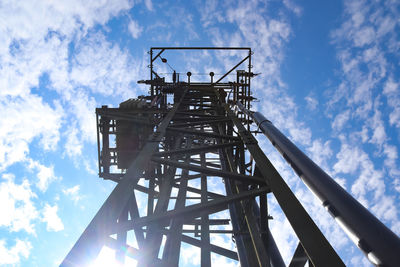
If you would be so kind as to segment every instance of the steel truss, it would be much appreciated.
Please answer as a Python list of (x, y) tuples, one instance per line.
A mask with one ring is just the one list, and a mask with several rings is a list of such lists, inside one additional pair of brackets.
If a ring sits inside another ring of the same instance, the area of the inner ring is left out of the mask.
[[(247, 52), (243, 60), (231, 69), (228, 74), (245, 61), (249, 64), (249, 71), (237, 71), (236, 83), (221, 83), (224, 76), (208, 83), (190, 83), (190, 73), (187, 82), (165, 83), (153, 68), (154, 61), (170, 48), (152, 48), (150, 54), (151, 80), (141, 82), (150, 84), (149, 96), (141, 99), (147, 104), (146, 108), (136, 106), (132, 108), (108, 108), (104, 106), (97, 110), (99, 149), (99, 175), (105, 179), (112, 179), (117, 185), (64, 260), (61, 266), (88, 266), (98, 255), (103, 246), (114, 249), (117, 262), (124, 263), (127, 257), (137, 260), (139, 266), (179, 266), (182, 243), (200, 248), (200, 266), (211, 266), (213, 253), (239, 262), (241, 266), (286, 266), (268, 226), (268, 221), (273, 218), (268, 214), (267, 195), (273, 194), (298, 237), (299, 243), (289, 266), (303, 266), (308, 262), (309, 266), (344, 266), (342, 261), (259, 146), (250, 129), (253, 118), (248, 109), (253, 99), (250, 92), (251, 62), (251, 49), (239, 48)], [(140, 137), (138, 151), (133, 154), (118, 147), (118, 136), (124, 135), (125, 123), (141, 129), (150, 129), (148, 136)], [(235, 249), (212, 243), (213, 235), (231, 235)], [(167, 104), (167, 94), (172, 94), (174, 98), (173, 107)], [(137, 195), (145, 196), (146, 206), (141, 205)], [(121, 167), (126, 157), (132, 161), (125, 168)], [(117, 147), (113, 146), (113, 138), (117, 139)], [(217, 191), (218, 185), (226, 190)], [(153, 58), (153, 50), (159, 52)], [(190, 48), (195, 49), (212, 49), (208, 48)], [(227, 97), (228, 91), (233, 94)]]

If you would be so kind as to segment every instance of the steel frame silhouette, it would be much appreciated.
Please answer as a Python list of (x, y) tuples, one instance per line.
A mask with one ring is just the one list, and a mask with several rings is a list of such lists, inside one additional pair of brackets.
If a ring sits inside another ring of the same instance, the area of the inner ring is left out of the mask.
[[(253, 99), (250, 88), (250, 80), (255, 75), (252, 71), (252, 52), (250, 48), (215, 47), (152, 47), (150, 51), (150, 80), (139, 82), (150, 85), (149, 95), (122, 103), (119, 108), (110, 108), (106, 106), (96, 109), (98, 128), (99, 176), (116, 182), (115, 188), (64, 260), (61, 266), (87, 266), (97, 257), (102, 247), (106, 246), (115, 250), (115, 257), (122, 264), (127, 256), (136, 259), (140, 266), (178, 266), (181, 252), (181, 244), (185, 243), (200, 249), (201, 266), (212, 266), (212, 253), (238, 261), (241, 266), (286, 266), (268, 226), (268, 220), (273, 218), (268, 214), (267, 195), (273, 194), (298, 237), (299, 242), (289, 266), (303, 266), (308, 262), (309, 266), (345, 266), (342, 261), (259, 146), (249, 125), (256, 123), (315, 194), (322, 200), (323, 204), (347, 231), (357, 237), (356, 243), (375, 265), (396, 266), (400, 261), (396, 251), (400, 251), (400, 239), (387, 228), (340, 187), (260, 114), (249, 111)], [(210, 72), (210, 82), (190, 82), (191, 73), (187, 72), (187, 82), (175, 78), (172, 82), (167, 82), (155, 71), (154, 64), (159, 59), (165, 63), (163, 53), (170, 50), (231, 50), (243, 53), (243, 58), (225, 74), (214, 80), (214, 74)], [(236, 246), (235, 251), (213, 244), (210, 236), (231, 234)], [(145, 195), (147, 208), (141, 207), (138, 201), (138, 191)], [(236, 70), (236, 80), (232, 82), (222, 82), (225, 78)], [(226, 210), (229, 217), (216, 219), (213, 214)], [(226, 192), (216, 192), (216, 182), (224, 188)], [(246, 65), (246, 70), (238, 70), (238, 66)], [(173, 98), (173, 105), (168, 104), (168, 98)], [(134, 245), (127, 240), (133, 237)]]

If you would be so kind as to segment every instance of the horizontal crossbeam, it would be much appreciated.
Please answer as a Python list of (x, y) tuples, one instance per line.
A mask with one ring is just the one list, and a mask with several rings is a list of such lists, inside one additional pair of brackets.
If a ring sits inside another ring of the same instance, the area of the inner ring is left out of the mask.
[(244, 182), (261, 184), (266, 184), (266, 180), (262, 178), (258, 177), (245, 175), (226, 171), (214, 169), (198, 166), (193, 164), (189, 164), (176, 161), (170, 160), (154, 157), (152, 157), (151, 161), (163, 164), (172, 166), (183, 169), (187, 169), (193, 171), (199, 172), (205, 174), (215, 176), (237, 180)]

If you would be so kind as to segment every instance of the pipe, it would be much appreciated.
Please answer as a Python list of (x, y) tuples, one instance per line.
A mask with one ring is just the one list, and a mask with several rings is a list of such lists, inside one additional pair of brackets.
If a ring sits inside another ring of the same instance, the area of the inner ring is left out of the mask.
[(335, 219), (354, 243), (364, 252), (369, 260), (376, 266), (400, 266), (400, 238), (395, 234), (339, 185), (315, 163), (309, 158), (284, 135), (268, 120), (259, 112), (253, 113), (244, 108), (242, 104), (238, 102), (237, 105), (241, 111), (251, 116), (258, 126), (303, 181), (316, 196), (321, 200), (322, 204)]
[[(284, 267), (286, 266), (284, 262), (280, 252), (276, 244), (273, 236), (269, 228), (268, 227), (267, 247), (267, 251), (269, 252), (271, 267)], [(260, 208), (254, 198), (253, 201), (253, 213), (254, 213), (256, 217), (260, 217)]]

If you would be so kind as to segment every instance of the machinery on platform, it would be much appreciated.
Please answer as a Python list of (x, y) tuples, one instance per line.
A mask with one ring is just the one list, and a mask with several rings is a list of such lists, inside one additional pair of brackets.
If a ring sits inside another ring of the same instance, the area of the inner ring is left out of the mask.
[[(252, 72), (252, 52), (250, 48), (228, 47), (152, 47), (150, 51), (150, 79), (138, 82), (149, 85), (149, 95), (123, 101), (118, 108), (103, 107), (96, 109), (98, 137), (99, 177), (117, 182), (115, 188), (64, 260), (61, 266), (89, 266), (105, 246), (115, 250), (116, 261), (123, 264), (127, 257), (135, 259), (139, 266), (179, 266), (183, 244), (199, 248), (200, 266), (211, 266), (214, 253), (237, 262), (242, 266), (286, 266), (280, 252), (283, 248), (278, 248), (268, 225), (271, 217), (268, 213), (267, 194), (273, 194), (300, 241), (288, 266), (331, 266), (344, 266), (343, 262), (258, 145), (251, 124), (255, 124), (269, 139), (311, 191), (321, 200), (322, 204), (372, 263), (378, 266), (400, 266), (400, 239), (352, 197), (292, 143), (260, 113), (251, 111), (251, 103), (255, 100), (250, 89), (251, 78), (257, 75)], [(242, 59), (223, 75), (209, 74), (208, 81), (197, 82), (191, 81), (192, 72), (187, 72), (183, 82), (181, 74), (173, 72), (171, 82), (156, 72), (155, 63), (168, 63), (163, 53), (179, 50), (207, 50), (232, 51), (243, 54)], [(214, 235), (220, 235), (226, 244), (216, 244)], [(230, 74), (237, 74), (234, 81), (224, 82)], [(137, 201), (140, 192), (141, 201)]]

